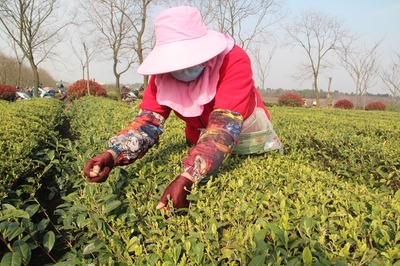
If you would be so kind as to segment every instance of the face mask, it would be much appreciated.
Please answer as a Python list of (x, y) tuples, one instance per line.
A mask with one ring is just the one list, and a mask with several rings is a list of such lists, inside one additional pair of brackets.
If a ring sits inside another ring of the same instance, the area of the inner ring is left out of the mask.
[(172, 76), (177, 79), (181, 81), (188, 82), (192, 81), (199, 77), (205, 67), (204, 64), (200, 64), (192, 67), (176, 71), (172, 72), (171, 73)]

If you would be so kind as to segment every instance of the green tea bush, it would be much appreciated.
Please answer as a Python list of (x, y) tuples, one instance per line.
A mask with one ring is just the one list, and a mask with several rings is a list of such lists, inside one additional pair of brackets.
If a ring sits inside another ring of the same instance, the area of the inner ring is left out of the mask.
[[(322, 145), (340, 147), (342, 143), (335, 143), (335, 135), (351, 132), (353, 122), (349, 128), (343, 127), (342, 117), (350, 114), (332, 110), (320, 113), (311, 108), (305, 113), (282, 107), (270, 108), (274, 125), (286, 148), (286, 154), (283, 158), (277, 153), (253, 156), (232, 156), (229, 162), (221, 168), (219, 174), (205, 186), (196, 187), (190, 197), (192, 204), (187, 215), (171, 214), (167, 220), (154, 209), (164, 188), (180, 171), (179, 163), (187, 151), (183, 134), (184, 124), (173, 115), (168, 121), (159, 145), (150, 150), (146, 156), (132, 165), (115, 169), (106, 183), (100, 185), (88, 184), (80, 190), (65, 197), (65, 203), (59, 210), (65, 228), (74, 227), (75, 235), (82, 231), (89, 232), (77, 242), (88, 243), (79, 248), (83, 253), (74, 253), (77, 259), (82, 256), (92, 254), (85, 262), (97, 264), (102, 260), (129, 264), (152, 265), (159, 263), (199, 265), (218, 264), (250, 265), (259, 260), (266, 264), (310, 264), (314, 260), (326, 264), (394, 261), (397, 257), (396, 241), (375, 236), (381, 229), (378, 215), (370, 234), (361, 230), (372, 221), (361, 219), (372, 212), (386, 210), (387, 206), (399, 204), (397, 199), (390, 203), (392, 193), (367, 184), (363, 180), (353, 179), (344, 182), (339, 175), (320, 164), (321, 158), (330, 154), (325, 149), (316, 156), (310, 156)], [(320, 126), (311, 127), (311, 132), (322, 131), (318, 136), (302, 146), (305, 136), (312, 137), (309, 126), (324, 121)], [(393, 247), (388, 253), (389, 258), (380, 257), (374, 248), (386, 253), (383, 242)], [(385, 212), (393, 222), (400, 215), (390, 206)], [(381, 131), (365, 131), (361, 126), (357, 134), (374, 135), (386, 134)], [(383, 121), (380, 117), (375, 120), (381, 122), (377, 127), (383, 128), (392, 118)], [(320, 129), (337, 128), (340, 122), (344, 130), (335, 132)], [(398, 225), (385, 229), (388, 234), (395, 234)], [(386, 135), (387, 139), (395, 140), (396, 131)], [(366, 247), (369, 237), (374, 238), (371, 248)], [(393, 154), (388, 165), (395, 162), (397, 154)], [(75, 220), (68, 211), (72, 209), (78, 226), (73, 225)], [(360, 220), (354, 221), (354, 213), (360, 216)], [(371, 117), (366, 117), (364, 121), (371, 121)], [(346, 163), (349, 158), (344, 158), (342, 162)], [(331, 122), (325, 118), (332, 116)], [(393, 131), (389, 127), (385, 133)], [(371, 204), (376, 210), (369, 209)], [(324, 132), (329, 134), (322, 138)], [(338, 163), (337, 169), (343, 165)]]
[[(399, 152), (400, 117), (393, 113), (355, 111), (335, 109), (271, 107), (272, 123), (284, 146), (285, 156), (275, 152), (257, 155), (232, 155), (207, 184), (194, 187), (190, 196), (191, 205), (187, 210), (161, 211), (154, 210), (164, 189), (181, 171), (180, 163), (188, 151), (184, 134), (185, 124), (172, 113), (167, 121), (159, 145), (154, 146), (143, 158), (130, 165), (114, 168), (106, 182), (100, 184), (88, 183), (82, 172), (85, 162), (95, 154), (103, 151), (108, 138), (121, 129), (134, 117), (138, 109), (110, 99), (87, 96), (71, 103), (64, 112), (70, 123), (71, 139), (40, 146), (48, 158), (42, 161), (45, 166), (62, 169), (54, 178), (57, 182), (42, 184), (33, 182), (30, 188), (22, 187), (18, 189), (38, 191), (26, 200), (3, 201), (0, 209), (1, 265), (317, 265), (396, 265), (400, 259), (400, 192), (393, 184), (399, 180)], [(52, 199), (53, 205), (45, 205), (42, 200), (55, 191), (60, 195)]]
[(393, 112), (399, 111), (399, 107), (397, 103), (396, 105), (396, 102), (391, 102), (386, 105), (386, 109), (384, 110), (388, 111)]
[(276, 102), (267, 102), (265, 101), (263, 102), (264, 104), (267, 108), (276, 106), (280, 105)]
[[(68, 87), (67, 94), (67, 99), (70, 100), (75, 100), (87, 95), (88, 95), (87, 80), (79, 80), (74, 83)], [(92, 96), (98, 96), (107, 97), (107, 92), (105, 88), (101, 85), (93, 80), (89, 80), (90, 94)]]
[(0, 100), (13, 101), (15, 101), (14, 100), (16, 96), (16, 88), (13, 86), (8, 85), (4, 85), (0, 84)]
[[(395, 188), (400, 187), (400, 176), (398, 159), (400, 155), (400, 151), (397, 147), (400, 143), (400, 139), (395, 135), (400, 135), (400, 119), (395, 113), (391, 114), (367, 113), (362, 111), (333, 109), (327, 109), (319, 111), (312, 109), (305, 110), (301, 113), (282, 108), (273, 119), (273, 123), (281, 130), (281, 140), (284, 144), (285, 153), (290, 154), (295, 153), (306, 159), (316, 167), (322, 170), (326, 169), (344, 178), (366, 182), (374, 186), (378, 186), (390, 184)], [(282, 124), (282, 120), (290, 123)], [(342, 117), (346, 117), (345, 123)]]
[(0, 180), (0, 200), (5, 197), (11, 186), (20, 179), (24, 179), (31, 176), (40, 165), (36, 160), (37, 154), (43, 151), (43, 147), (48, 146), (53, 140), (53, 138), (58, 138), (59, 134), (56, 128), (58, 125), (63, 124), (64, 115), (62, 107), (63, 102), (53, 99), (34, 99), (30, 101), (24, 101), (9, 103), (4, 101), (0, 101), (0, 111), (3, 116), (0, 125), (0, 176), (3, 176)]
[(114, 91), (108, 91), (107, 94), (108, 94), (108, 98), (115, 100), (117, 100), (117, 93)]
[(298, 94), (290, 92), (289, 92), (281, 95), (278, 99), (278, 104), (281, 106), (298, 107), (302, 107), (304, 104), (303, 98)]
[(383, 103), (379, 101), (375, 101), (377, 102), (372, 102), (368, 104), (365, 106), (365, 110), (379, 110), (384, 111), (386, 109), (386, 105)]
[(70, 122), (71, 127), (69, 133), (80, 141), (81, 136), (86, 141), (90, 138), (94, 138), (91, 142), (95, 140), (102, 144), (102, 148), (105, 148), (106, 141), (118, 131), (123, 129), (125, 125), (137, 115), (139, 109), (135, 106), (131, 107), (121, 102), (116, 102), (108, 98), (101, 98), (93, 96), (86, 96), (74, 101), (74, 104), (68, 107), (65, 112)]
[(334, 104), (334, 108), (347, 109), (352, 109), (354, 108), (354, 104), (350, 101), (346, 99), (343, 99), (338, 101)]
[(73, 163), (73, 159), (65, 157), (65, 148), (59, 144), (60, 136), (58, 129), (64, 122), (63, 102), (55, 99), (40, 99), (36, 98), (29, 101), (23, 101), (6, 104), (0, 103), (0, 110), (4, 115), (0, 129), (0, 173), (2, 177), (0, 184), (0, 235), (1, 241), (0, 245), (1, 265), (44, 265), (48, 262), (56, 263), (55, 259), (47, 261), (51, 257), (50, 252), (54, 248), (56, 227), (52, 222), (52, 212), (60, 202), (54, 198), (60, 189), (57, 185), (65, 183), (61, 174), (64, 166), (59, 162), (64, 159)]

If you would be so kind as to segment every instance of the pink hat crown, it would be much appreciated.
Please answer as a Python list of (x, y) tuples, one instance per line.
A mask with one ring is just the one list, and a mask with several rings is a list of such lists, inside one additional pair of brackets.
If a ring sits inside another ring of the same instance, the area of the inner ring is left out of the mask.
[(202, 20), (201, 14), (197, 9), (187, 6), (181, 6), (176, 8), (168, 9), (161, 13), (155, 21), (156, 38), (156, 45), (161, 45), (167, 43), (183, 41), (187, 40), (191, 40), (205, 36), (207, 34), (207, 30)]
[(138, 73), (145, 75), (150, 75), (170, 72), (186, 68), (203, 63), (224, 51), (227, 46), (227, 40), (224, 34), (211, 30), (207, 29), (202, 19), (200, 11), (190, 6), (178, 6), (162, 11), (157, 17), (155, 21), (156, 45), (138, 68)]

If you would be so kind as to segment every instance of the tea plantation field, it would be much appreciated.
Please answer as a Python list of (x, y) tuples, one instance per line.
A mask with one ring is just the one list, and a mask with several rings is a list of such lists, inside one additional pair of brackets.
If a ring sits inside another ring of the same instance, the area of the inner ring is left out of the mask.
[(400, 265), (400, 134), (400, 113), (336, 109), (271, 107), (272, 123), (284, 146), (284, 155), (274, 152), (252, 156), (233, 155), (206, 185), (195, 187), (190, 196), (191, 204), (189, 209), (166, 213), (154, 210), (164, 189), (181, 171), (180, 162), (188, 151), (183, 132), (184, 124), (173, 115), (167, 121), (159, 144), (151, 149), (143, 158), (128, 166), (118, 167), (113, 170), (107, 182), (100, 184), (89, 183), (83, 175), (83, 166), (88, 159), (104, 150), (107, 140), (126, 125), (138, 111), (137, 102), (130, 106), (106, 98), (84, 97), (69, 104), (53, 99), (37, 99), (14, 103), (0, 102), (2, 121), (0, 127), (0, 260), (2, 265), (186, 265)]

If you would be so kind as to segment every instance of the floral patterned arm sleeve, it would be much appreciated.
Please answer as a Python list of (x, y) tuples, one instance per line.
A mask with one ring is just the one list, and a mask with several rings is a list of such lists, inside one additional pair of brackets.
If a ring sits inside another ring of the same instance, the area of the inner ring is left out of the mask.
[(206, 181), (205, 177), (212, 175), (220, 166), (224, 161), (229, 156), (239, 140), (243, 119), (241, 114), (224, 109), (217, 109), (212, 112), (206, 130), (199, 140), (196, 145), (189, 150), (187, 158), (183, 160), (184, 171), (188, 173), (197, 181)]
[(126, 165), (132, 163), (137, 159), (143, 157), (150, 147), (158, 143), (159, 139), (159, 135), (161, 135), (163, 131), (163, 127), (165, 120), (162, 116), (154, 112), (143, 110), (135, 119), (128, 124), (126, 128), (119, 132), (109, 140), (107, 149), (112, 150), (117, 154), (117, 165)]

